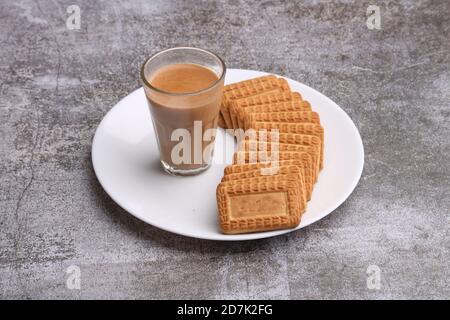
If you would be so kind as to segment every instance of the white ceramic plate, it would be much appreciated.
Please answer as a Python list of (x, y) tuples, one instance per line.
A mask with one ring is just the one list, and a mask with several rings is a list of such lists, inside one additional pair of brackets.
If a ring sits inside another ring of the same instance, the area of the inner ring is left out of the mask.
[[(95, 172), (102, 186), (112, 199), (128, 212), (145, 222), (173, 233), (198, 238), (216, 240), (246, 240), (270, 237), (293, 231), (294, 229), (237, 235), (224, 235), (219, 232), (216, 199), (216, 187), (222, 178), (225, 165), (223, 158), (230, 164), (234, 150), (234, 140), (221, 129), (217, 135), (213, 165), (205, 172), (197, 176), (189, 177), (175, 177), (164, 173), (159, 163), (159, 156), (153, 128), (143, 89), (141, 88), (128, 95), (109, 111), (100, 124), (93, 139), (92, 152), (92, 159)], [(314, 110), (320, 114), (321, 122), (325, 129), (325, 149), (324, 168), (321, 172), (311, 200), (299, 226), (295, 230), (303, 228), (327, 216), (347, 199), (357, 185), (363, 169), (364, 157), (363, 145), (359, 132), (350, 118), (338, 105), (322, 94), (307, 86), (291, 79), (287, 79), (293, 91), (298, 91), (310, 102)], [(226, 84), (267, 74), (263, 72), (235, 69), (228, 69), (226, 77)]]

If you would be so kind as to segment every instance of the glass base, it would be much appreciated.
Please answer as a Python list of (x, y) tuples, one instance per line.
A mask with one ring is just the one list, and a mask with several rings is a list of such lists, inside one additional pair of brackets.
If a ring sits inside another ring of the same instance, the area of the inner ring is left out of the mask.
[(162, 165), (164, 170), (168, 173), (172, 175), (179, 176), (191, 176), (199, 174), (205, 171), (209, 168), (211, 164), (206, 164), (198, 168), (192, 169), (178, 169), (171, 166), (164, 161), (162, 160), (160, 161)]

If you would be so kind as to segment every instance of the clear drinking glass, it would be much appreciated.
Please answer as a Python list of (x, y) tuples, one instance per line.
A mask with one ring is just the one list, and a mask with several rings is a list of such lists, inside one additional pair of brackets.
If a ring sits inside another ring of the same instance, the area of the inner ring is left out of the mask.
[[(195, 175), (205, 170), (210, 166), (214, 148), (215, 137), (226, 70), (226, 66), (220, 57), (206, 50), (192, 47), (178, 47), (159, 52), (147, 59), (141, 68), (141, 78), (150, 110), (158, 144), (161, 164), (167, 173), (181, 175)], [(151, 79), (161, 68), (180, 64), (195, 65), (209, 69), (217, 76), (217, 80), (211, 85), (198, 91), (178, 93), (164, 91), (152, 85)]]

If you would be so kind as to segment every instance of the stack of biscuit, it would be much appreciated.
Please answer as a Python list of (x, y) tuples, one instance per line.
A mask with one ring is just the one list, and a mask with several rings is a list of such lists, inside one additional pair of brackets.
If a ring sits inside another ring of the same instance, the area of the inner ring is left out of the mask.
[(233, 164), (225, 168), (222, 180), (217, 189), (217, 198), (220, 226), (223, 233), (232, 234), (294, 228), (299, 224), (308, 202), (311, 198), (313, 187), (323, 166), (324, 146), (324, 131), (318, 114), (312, 110), (309, 102), (303, 99), (300, 93), (292, 92), (286, 80), (272, 75), (252, 79), (224, 86), (219, 125), (228, 129), (238, 129), (238, 147), (233, 159)]

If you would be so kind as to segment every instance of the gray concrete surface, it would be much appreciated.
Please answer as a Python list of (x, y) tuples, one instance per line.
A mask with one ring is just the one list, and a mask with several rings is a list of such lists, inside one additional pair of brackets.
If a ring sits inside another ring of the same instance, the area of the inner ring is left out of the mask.
[[(93, 298), (286, 298), (290, 299), (339, 298), (424, 298), (450, 298), (450, 234), (449, 230), (450, 186), (450, 3), (446, 1), (308, 1), (295, 3), (280, 1), (91, 1), (1, 0), (0, 9), (0, 298), (64, 299)], [(145, 58), (157, 50), (180, 45), (189, 45), (209, 48), (224, 57), (229, 67), (249, 68), (282, 74), (301, 81), (321, 91), (342, 106), (359, 128), (365, 145), (366, 161), (363, 177), (354, 193), (333, 215), (303, 230), (275, 238), (243, 243), (208, 242), (176, 236), (142, 223), (117, 206), (104, 192), (97, 181), (90, 162), (91, 139), (100, 120), (117, 101), (139, 86), (138, 69)], [(81, 30), (70, 30), (66, 27), (67, 7), (75, 3), (81, 8)], [(369, 30), (366, 25), (366, 8), (372, 4), (381, 8), (381, 30)], [(72, 265), (80, 266), (81, 290), (67, 289), (67, 268)], [(371, 265), (379, 266), (381, 283), (380, 290), (368, 290), (366, 270)]]

